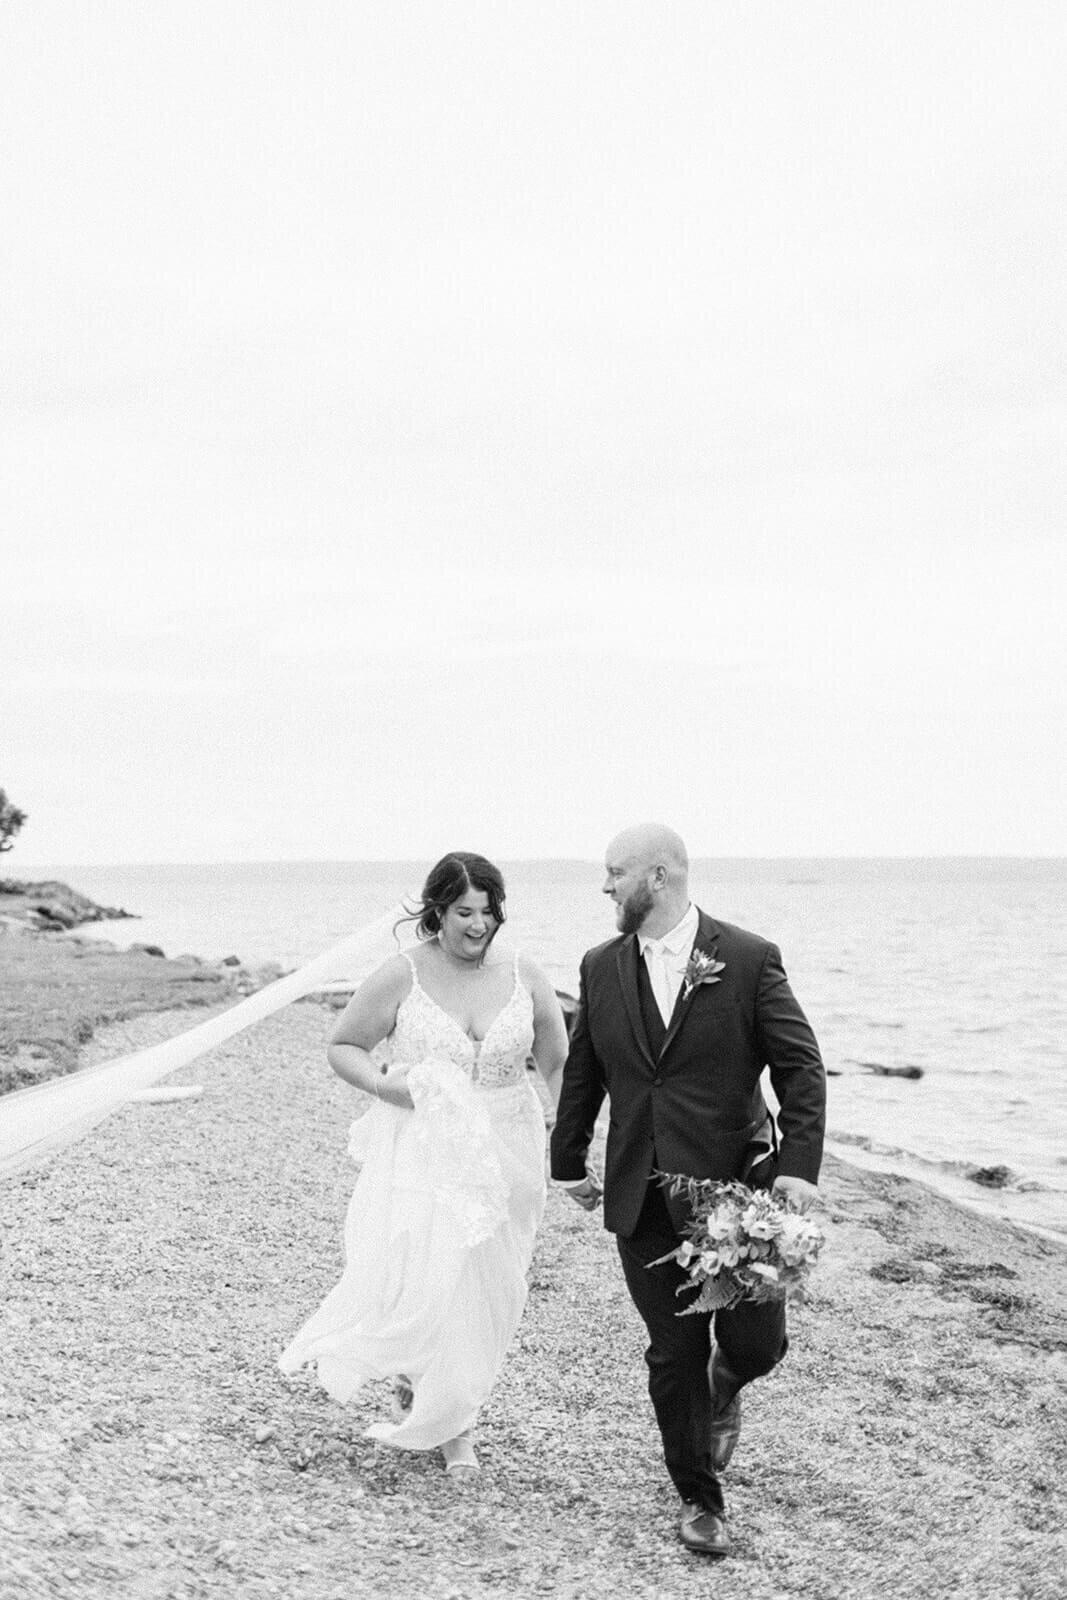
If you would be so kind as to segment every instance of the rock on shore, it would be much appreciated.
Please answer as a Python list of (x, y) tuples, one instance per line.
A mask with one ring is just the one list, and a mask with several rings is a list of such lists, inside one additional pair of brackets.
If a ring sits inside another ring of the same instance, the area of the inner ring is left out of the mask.
[(101, 906), (64, 883), (56, 880), (30, 881), (3, 878), (0, 882), (0, 918), (39, 931), (53, 931), (68, 930), (86, 923), (107, 920), (131, 919), (136, 915), (122, 908)]

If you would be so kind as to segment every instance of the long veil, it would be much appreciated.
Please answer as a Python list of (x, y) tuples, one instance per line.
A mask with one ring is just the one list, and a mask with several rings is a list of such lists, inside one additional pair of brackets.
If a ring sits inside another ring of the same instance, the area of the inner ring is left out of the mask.
[(0, 1178), (14, 1174), (75, 1140), (123, 1103), (247, 1027), (312, 992), (336, 983), (354, 986), (396, 950), (414, 943), (414, 928), (405, 903), (397, 903), (389, 912), (355, 931), (295, 971), (270, 984), (221, 1013), (160, 1044), (0, 1098)]

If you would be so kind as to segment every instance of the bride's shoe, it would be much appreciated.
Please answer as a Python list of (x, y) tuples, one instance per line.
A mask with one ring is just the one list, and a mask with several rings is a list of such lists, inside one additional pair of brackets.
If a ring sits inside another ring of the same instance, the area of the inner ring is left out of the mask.
[(398, 1374), (393, 1380), (391, 1407), (391, 1411), (394, 1422), (398, 1424), (403, 1422), (409, 1414), (413, 1405), (414, 1395), (413, 1387), (410, 1379), (402, 1374)]
[(480, 1467), (469, 1430), (443, 1443), (441, 1447), (444, 1458), (446, 1474), (461, 1480), (471, 1478), (480, 1471)]

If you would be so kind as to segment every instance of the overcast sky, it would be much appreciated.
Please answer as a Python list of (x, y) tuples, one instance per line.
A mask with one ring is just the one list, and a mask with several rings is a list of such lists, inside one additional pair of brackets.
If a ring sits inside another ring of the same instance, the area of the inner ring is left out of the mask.
[(6, 4), (0, 14), (0, 515), (0, 786), (31, 815), (6, 870), (45, 862), (431, 856), (462, 846), (497, 856), (596, 856), (619, 826), (651, 815), (676, 824), (696, 854), (1065, 853), (1063, 777), (1067, 134), (1062, 3), (675, 0), (348, 4), (293, 0)]

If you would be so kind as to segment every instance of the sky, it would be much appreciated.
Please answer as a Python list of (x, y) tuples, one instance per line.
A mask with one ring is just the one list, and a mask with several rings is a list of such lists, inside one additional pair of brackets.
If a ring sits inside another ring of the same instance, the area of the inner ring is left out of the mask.
[(5, 864), (429, 857), (460, 847), (499, 857), (598, 857), (611, 834), (645, 817), (671, 822), (697, 855), (1066, 854), (1064, 788), (1067, 99), (1061, 92), (1067, 13), (1057, 2), (607, 0), (365, 5), (289, 0), (80, 4), (8, 0), (0, 14), (0, 785), (30, 817)]

